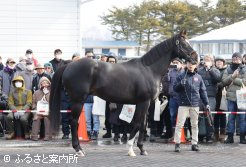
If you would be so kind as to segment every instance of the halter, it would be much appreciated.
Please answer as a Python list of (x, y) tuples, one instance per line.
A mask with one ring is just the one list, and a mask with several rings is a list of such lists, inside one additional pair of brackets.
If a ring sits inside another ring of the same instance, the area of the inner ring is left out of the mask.
[[(192, 58), (191, 55), (196, 51), (192, 50), (192, 52), (187, 55), (186, 52), (185, 52), (180, 44), (180, 39), (176, 39), (176, 45), (178, 48), (178, 55), (180, 55), (180, 51), (181, 51), (185, 54), (186, 54), (187, 57)], [(186, 37), (182, 36), (180, 36), (184, 38)]]

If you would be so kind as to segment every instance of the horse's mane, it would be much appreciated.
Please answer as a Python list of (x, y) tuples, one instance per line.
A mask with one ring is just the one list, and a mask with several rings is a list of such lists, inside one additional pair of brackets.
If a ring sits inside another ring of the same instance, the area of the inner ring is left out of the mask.
[(175, 36), (164, 41), (155, 46), (143, 56), (141, 57), (142, 63), (146, 66), (148, 66), (156, 62), (159, 58), (165, 54), (171, 49), (172, 45), (172, 44), (175, 40), (173, 39), (176, 39), (177, 35), (175, 35)]

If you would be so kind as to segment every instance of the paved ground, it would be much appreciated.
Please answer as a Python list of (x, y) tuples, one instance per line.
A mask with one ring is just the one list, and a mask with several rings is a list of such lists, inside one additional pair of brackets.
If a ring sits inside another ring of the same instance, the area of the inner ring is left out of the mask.
[(73, 156), (74, 151), (71, 146), (71, 140), (66, 141), (59, 139), (48, 142), (40, 141), (36, 142), (30, 141), (21, 141), (17, 140), (7, 141), (3, 139), (0, 139), (0, 167), (21, 166), (43, 166), (47, 166), (51, 167), (56, 166), (67, 166), (96, 167), (120, 167), (137, 166), (145, 167), (143, 166), (158, 167), (166, 166), (179, 167), (204, 167), (228, 167), (239, 167), (246, 166), (246, 146), (236, 143), (231, 145), (219, 144), (207, 144), (200, 145), (201, 152), (192, 152), (189, 144), (182, 145), (181, 149), (182, 149), (181, 153), (177, 153), (173, 152), (174, 148), (174, 144), (165, 144), (160, 142), (156, 143), (145, 142), (145, 147), (149, 154), (148, 156), (140, 156), (138, 148), (135, 145), (134, 149), (137, 156), (135, 157), (128, 157), (126, 145), (121, 143), (115, 143), (110, 140), (103, 140), (101, 137), (97, 142), (81, 143), (87, 154), (86, 157), (82, 157), (77, 158)]

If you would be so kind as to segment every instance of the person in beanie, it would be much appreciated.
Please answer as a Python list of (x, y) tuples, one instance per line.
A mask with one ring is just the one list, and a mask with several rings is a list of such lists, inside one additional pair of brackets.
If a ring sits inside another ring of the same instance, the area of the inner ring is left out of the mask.
[[(246, 68), (242, 63), (242, 57), (240, 53), (239, 52), (235, 52), (232, 56), (232, 63), (228, 66), (223, 75), (222, 80), (223, 85), (226, 86), (227, 90), (226, 96), (228, 103), (228, 111), (231, 112), (244, 112), (244, 110), (242, 110), (238, 109), (237, 102), (236, 91), (241, 89), (242, 85), (242, 82), (245, 86), (246, 84)], [(226, 143), (234, 143), (234, 138), (233, 138), (235, 130), (235, 125), (236, 115), (234, 114), (229, 114), (227, 128), (228, 137), (225, 142)], [(245, 135), (246, 131), (246, 127), (245, 114), (238, 114), (239, 118), (240, 138), (240, 143), (242, 144), (246, 144)]]
[(45, 63), (44, 65), (46, 75), (47, 74), (52, 78), (54, 74), (54, 72), (53, 67), (51, 63)]
[(207, 110), (210, 110), (209, 103), (207, 95), (206, 88), (201, 76), (195, 70), (198, 65), (198, 62), (191, 61), (187, 61), (185, 71), (178, 76), (173, 88), (178, 94), (178, 105), (179, 103), (178, 113), (177, 124), (176, 124), (174, 140), (175, 144), (175, 152), (180, 152), (180, 146), (181, 130), (184, 124), (187, 117), (190, 116), (190, 120), (192, 129), (192, 138), (191, 142), (192, 144), (192, 148), (191, 146), (192, 151), (199, 151), (199, 148), (197, 144), (198, 142), (198, 124), (199, 110), (199, 106), (200, 98), (205, 106), (206, 106)]
[(80, 59), (81, 59), (80, 53), (79, 52), (75, 52), (72, 56), (72, 61), (76, 61)]
[[(35, 91), (33, 95), (32, 109), (35, 110), (37, 110), (37, 103), (43, 99), (48, 103), (49, 101), (50, 93), (50, 89), (51, 83), (49, 79), (45, 77), (42, 77), (39, 82), (39, 90)], [(38, 139), (38, 131), (39, 133), (41, 123), (41, 119), (43, 119), (44, 120), (45, 134), (44, 140), (47, 141), (51, 139), (50, 125), (50, 121), (48, 117), (48, 115), (42, 115), (35, 113), (33, 119), (32, 130), (31, 139), (35, 141), (39, 140)]]
[[(215, 114), (214, 117), (214, 137), (215, 141), (219, 141), (223, 143), (224, 143), (226, 132), (226, 115), (224, 114)], [(215, 60), (215, 66), (220, 72), (221, 76), (221, 80), (222, 80), (222, 77), (227, 67), (225, 60), (223, 57), (216, 57)], [(218, 90), (216, 96), (216, 104), (215, 111), (221, 111), (220, 108), (221, 101), (222, 95), (222, 91), (224, 88), (222, 81), (221, 81), (218, 84)]]
[(26, 67), (26, 60), (27, 60), (26, 56), (23, 56), (19, 57), (19, 62), (16, 66), (15, 68), (17, 73), (17, 76), (20, 72), (25, 71)]
[[(14, 88), (10, 90), (8, 101), (10, 110), (29, 110), (31, 109), (32, 101), (32, 94), (31, 90), (29, 90), (25, 89), (25, 85), (23, 77), (19, 76), (16, 76), (12, 81)], [(18, 112), (14, 113), (9, 113), (6, 119), (6, 122), (8, 134), (6, 137), (7, 141), (9, 139), (13, 139), (14, 135), (15, 137), (14, 128), (14, 116), (15, 118), (16, 119), (20, 119), (21, 125), (23, 127), (25, 136), (25, 139), (29, 139), (30, 138), (29, 131), (28, 120), (30, 116), (30, 114), (29, 112), (23, 113)]]

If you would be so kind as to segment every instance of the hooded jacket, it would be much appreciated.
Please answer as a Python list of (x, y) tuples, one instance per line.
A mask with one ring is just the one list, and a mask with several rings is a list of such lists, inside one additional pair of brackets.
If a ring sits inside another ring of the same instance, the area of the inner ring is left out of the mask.
[[(41, 83), (44, 81), (47, 81), (49, 84), (50, 86), (51, 84), (50, 80), (46, 77), (42, 77), (39, 82), (39, 88), (38, 90), (34, 92), (33, 97), (32, 105), (32, 109), (36, 109), (37, 105), (37, 102), (41, 100), (43, 97), (44, 95), (47, 102), (49, 102), (50, 92), (46, 93), (48, 94), (44, 94), (44, 93), (41, 87)], [(48, 87), (49, 92), (50, 90), (50, 87)]]
[[(31, 90), (29, 90), (25, 89), (25, 86), (23, 77), (19, 76), (16, 76), (12, 81), (13, 85), (14, 85), (12, 90), (10, 91), (9, 96), (8, 102), (9, 104), (9, 109), (12, 110), (27, 110), (31, 109), (32, 101), (32, 94)], [(22, 81), (22, 87), (18, 88), (15, 87), (14, 82), (16, 81)]]

